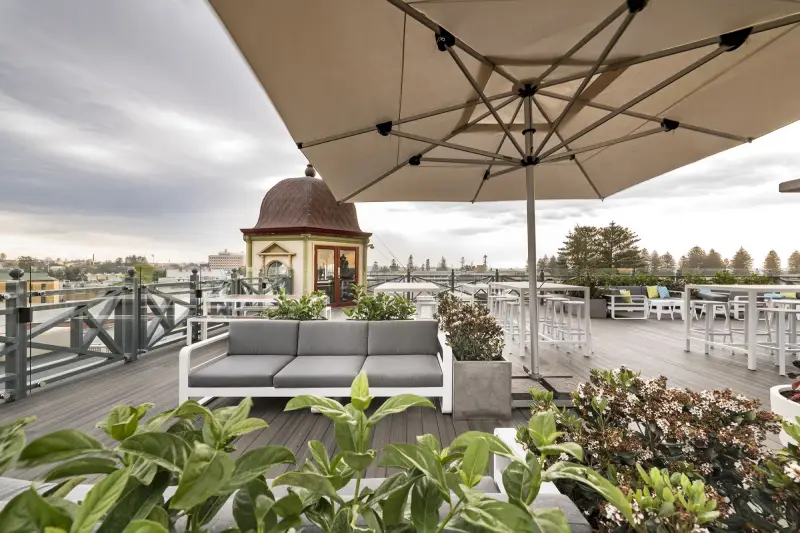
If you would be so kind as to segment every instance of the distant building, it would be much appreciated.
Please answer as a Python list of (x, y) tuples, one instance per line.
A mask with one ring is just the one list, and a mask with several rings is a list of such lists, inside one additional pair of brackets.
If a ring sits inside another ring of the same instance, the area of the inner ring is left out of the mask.
[[(28, 282), (28, 291), (36, 292), (57, 290), (61, 288), (59, 280), (50, 276), (44, 272), (26, 272), (22, 279)], [(10, 269), (0, 270), (0, 293), (8, 293), (7, 286), (7, 282), (13, 281), (9, 273)], [(52, 295), (49, 296), (45, 294), (45, 296), (34, 297), (32, 303), (57, 303), (59, 300), (58, 296)]]
[(238, 253), (228, 252), (227, 249), (217, 254), (209, 255), (209, 269), (213, 270), (226, 269), (224, 270), (237, 269), (245, 265), (245, 257), (243, 253)]

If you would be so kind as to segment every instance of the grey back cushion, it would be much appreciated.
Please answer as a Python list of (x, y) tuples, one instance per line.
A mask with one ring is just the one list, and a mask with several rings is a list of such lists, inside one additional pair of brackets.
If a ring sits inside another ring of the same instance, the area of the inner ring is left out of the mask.
[(232, 320), (229, 325), (228, 354), (233, 355), (297, 355), (298, 321), (280, 320)]
[(438, 323), (434, 320), (399, 320), (395, 321), (369, 321), (369, 336), (368, 355), (396, 355), (421, 354), (436, 355), (438, 351)]
[(335, 321), (321, 320), (301, 322), (299, 328), (298, 355), (360, 355), (365, 356), (367, 352), (367, 322), (363, 321), (339, 320)]

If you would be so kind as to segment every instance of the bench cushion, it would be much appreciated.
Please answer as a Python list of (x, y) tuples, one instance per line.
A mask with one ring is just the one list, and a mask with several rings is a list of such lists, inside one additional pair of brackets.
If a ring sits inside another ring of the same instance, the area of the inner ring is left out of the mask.
[(228, 353), (232, 355), (295, 355), (297, 351), (298, 321), (280, 320), (231, 320), (229, 327)]
[(438, 324), (436, 320), (404, 320), (400, 321), (369, 321), (368, 355), (373, 356), (418, 354), (435, 355), (438, 351)]
[(295, 355), (230, 355), (201, 368), (189, 374), (189, 387), (273, 387), (273, 378), (277, 373), (294, 359)]
[(371, 387), (441, 387), (443, 382), (443, 376), (438, 357), (434, 355), (410, 354), (412, 355), (395, 355), (367, 356), (363, 369), (366, 373)]
[[(305, 387), (309, 388), (332, 387), (350, 387), (354, 379), (361, 370), (366, 357), (362, 355), (343, 355), (333, 358), (327, 355), (307, 356), (302, 355), (297, 357), (280, 371), (274, 378), (275, 388), (286, 388)], [(312, 389), (309, 394), (314, 394)]]
[(327, 356), (331, 355), (342, 356), (360, 355), (364, 357), (367, 353), (367, 335), (368, 325), (366, 321), (340, 320), (336, 321), (317, 320), (301, 322), (299, 327), (298, 356)]

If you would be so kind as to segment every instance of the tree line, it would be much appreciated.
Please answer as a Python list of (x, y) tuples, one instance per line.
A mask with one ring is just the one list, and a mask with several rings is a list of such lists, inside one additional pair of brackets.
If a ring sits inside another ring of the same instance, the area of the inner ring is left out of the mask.
[[(430, 259), (426, 259), (422, 264), (416, 264), (412, 253), (408, 258), (404, 271), (412, 272), (417, 271), (448, 271), (455, 268), (461, 271), (480, 271), (484, 272), (488, 271), (488, 256), (484, 254), (482, 265), (475, 266), (473, 262), (467, 263), (465, 257), (460, 257), (460, 267), (449, 266), (446, 258), (443, 255), (440, 260), (432, 266)], [(397, 272), (401, 271), (401, 267), (397, 260), (393, 258), (389, 265), (380, 265), (378, 261), (374, 261), (371, 268), (371, 272), (376, 273), (382, 273)]]
[[(655, 250), (651, 251), (639, 246), (640, 239), (632, 229), (618, 225), (612, 221), (607, 227), (600, 227), (576, 225), (566, 236), (557, 254), (551, 257), (545, 256), (537, 260), (537, 267), (542, 270), (566, 269), (575, 274), (581, 274), (597, 269), (635, 269), (639, 271), (651, 273), (674, 273), (677, 269), (683, 273), (697, 272), (701, 270), (732, 271), (744, 273), (752, 273), (756, 267), (754, 259), (750, 253), (742, 247), (730, 258), (725, 258), (713, 248), (707, 251), (699, 246), (694, 246), (684, 255), (677, 260), (668, 252), (662, 254)], [(778, 275), (784, 270), (781, 259), (775, 250), (770, 250), (760, 265), (760, 272), (766, 275)], [(786, 271), (793, 274), (800, 274), (800, 251), (795, 250), (788, 258)]]

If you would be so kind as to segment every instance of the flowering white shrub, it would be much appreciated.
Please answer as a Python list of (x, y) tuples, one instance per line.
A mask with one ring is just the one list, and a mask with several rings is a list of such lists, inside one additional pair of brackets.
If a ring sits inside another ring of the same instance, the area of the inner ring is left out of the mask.
[(439, 327), (446, 333), (447, 341), (453, 352), (454, 357), (459, 361), (487, 361), (502, 360), (502, 353), (504, 346), (504, 336), (502, 327), (494, 317), (490, 315), (489, 310), (482, 305), (464, 303), (449, 293), (439, 294), (436, 318), (439, 322)]

